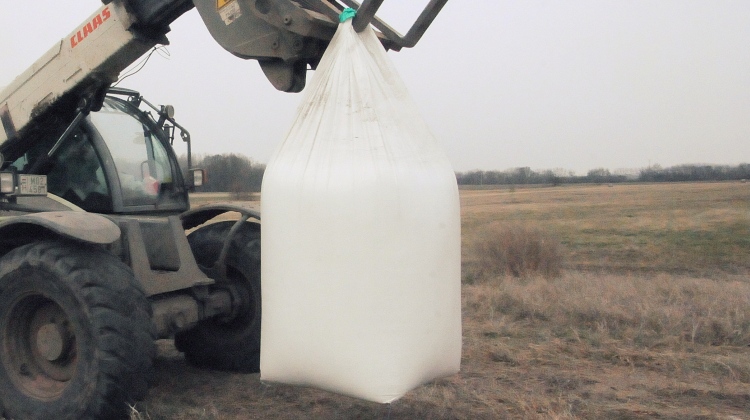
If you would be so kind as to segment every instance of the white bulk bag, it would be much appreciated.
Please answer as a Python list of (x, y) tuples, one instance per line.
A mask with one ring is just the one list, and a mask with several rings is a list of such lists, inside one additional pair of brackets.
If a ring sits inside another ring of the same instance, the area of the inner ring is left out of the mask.
[(393, 401), (420, 384), (459, 371), (461, 352), (460, 260), (460, 209), (455, 175), (445, 155), (426, 126), (372, 29), (356, 34), (350, 20), (340, 25), (305, 93), (292, 128), (267, 165), (262, 186), (261, 207), (263, 218), (262, 251), (262, 284), (261, 380), (316, 387), (381, 403)]

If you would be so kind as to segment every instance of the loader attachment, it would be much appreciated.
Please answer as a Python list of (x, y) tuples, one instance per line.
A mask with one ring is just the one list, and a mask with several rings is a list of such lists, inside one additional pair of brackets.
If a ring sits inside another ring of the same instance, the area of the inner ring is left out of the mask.
[(276, 89), (288, 92), (299, 92), (304, 88), (307, 69), (316, 67), (336, 29), (339, 15), (346, 6), (358, 9), (354, 23), (356, 31), (361, 31), (371, 24), (378, 30), (378, 36), (386, 49), (398, 50), (414, 46), (419, 40), (441, 9), (448, 0), (431, 0), (407, 34), (403, 36), (375, 16), (384, 0), (364, 0), (361, 4), (352, 0), (295, 0), (194, 0), (195, 5), (210, 33), (221, 46), (238, 57), (257, 60), (265, 74)]
[(354, 28), (358, 33), (371, 24), (381, 32), (389, 42), (395, 45), (389, 48), (397, 51), (403, 48), (410, 48), (415, 46), (434, 19), (448, 0), (431, 0), (425, 7), (420, 15), (404, 37), (384, 22), (374, 16), (384, 0), (366, 0), (360, 6), (356, 1), (350, 0), (341, 0), (348, 6), (357, 10), (357, 15), (354, 20)]

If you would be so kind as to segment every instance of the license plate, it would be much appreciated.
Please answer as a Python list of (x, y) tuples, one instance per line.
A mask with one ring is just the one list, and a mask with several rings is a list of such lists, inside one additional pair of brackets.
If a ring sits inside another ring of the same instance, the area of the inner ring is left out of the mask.
[(21, 174), (19, 177), (19, 183), (20, 195), (47, 195), (47, 179), (46, 175), (36, 175)]

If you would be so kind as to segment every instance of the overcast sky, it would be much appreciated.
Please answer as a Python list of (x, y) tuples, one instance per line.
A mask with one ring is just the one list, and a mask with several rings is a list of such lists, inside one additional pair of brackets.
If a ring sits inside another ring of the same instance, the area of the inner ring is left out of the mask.
[[(528, 166), (536, 170), (562, 168), (585, 174), (590, 168), (641, 168), (653, 164), (668, 166), (686, 163), (735, 164), (750, 161), (750, 0), (606, 0), (530, 1), (450, 0), (416, 48), (389, 54), (438, 140), (443, 144), (456, 170), (499, 169)], [(194, 9), (172, 25), (168, 58), (155, 54), (142, 71), (121, 84), (140, 91), (152, 102), (175, 105), (177, 119), (191, 131), (195, 153), (241, 153), (264, 163), (287, 132), (302, 95), (276, 92), (266, 80), (256, 62), (239, 60), (216, 45)], [(39, 0), (4, 2), (0, 6), (0, 87), (7, 84), (55, 43), (77, 27), (102, 4), (97, 0)], [(388, 0), (383, 4), (385, 17), (401, 27), (423, 1)], [(411, 11), (401, 11), (405, 4), (412, 4)]]

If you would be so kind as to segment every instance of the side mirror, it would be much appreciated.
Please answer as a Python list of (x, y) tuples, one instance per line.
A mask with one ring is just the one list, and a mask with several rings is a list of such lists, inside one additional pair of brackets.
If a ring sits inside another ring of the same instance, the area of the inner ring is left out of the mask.
[(206, 178), (206, 171), (201, 168), (191, 168), (189, 172), (191, 180), (190, 185), (192, 190), (193, 189), (204, 185)]

